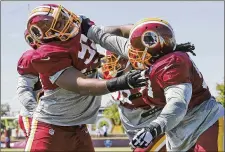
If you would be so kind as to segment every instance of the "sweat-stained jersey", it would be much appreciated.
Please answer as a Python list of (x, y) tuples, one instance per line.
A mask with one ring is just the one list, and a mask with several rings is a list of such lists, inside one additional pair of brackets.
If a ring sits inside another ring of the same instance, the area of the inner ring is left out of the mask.
[(80, 34), (66, 42), (51, 42), (43, 45), (38, 48), (32, 58), (32, 64), (36, 71), (38, 71), (44, 91), (44, 95), (40, 99), (38, 106), (34, 115), (35, 119), (43, 122), (61, 126), (71, 126), (83, 124), (90, 124), (95, 122), (98, 111), (100, 107), (101, 97), (99, 96), (82, 96), (71, 91), (66, 90), (57, 86), (55, 82), (60, 75), (65, 69), (73, 67), (79, 70), (83, 73), (90, 78), (96, 78), (97, 74), (96, 70), (100, 64), (100, 55), (97, 51), (95, 44), (84, 36)]
[[(166, 136), (167, 150), (176, 151), (187, 151), (193, 146), (200, 135), (217, 121), (221, 117), (224, 115), (224, 109), (222, 105), (216, 101), (214, 97), (212, 97), (203, 83), (203, 80), (200, 75), (196, 75), (198, 70), (194, 69), (195, 65), (188, 58), (187, 53), (177, 52), (166, 55), (164, 59), (162, 56), (161, 60), (168, 59), (167, 66), (164, 66), (165, 63), (161, 62), (157, 64), (160, 67), (150, 69), (150, 75), (152, 71), (156, 74), (156, 78), (150, 76), (151, 85), (149, 84), (149, 86), (145, 92), (144, 98), (146, 103), (156, 105), (154, 106), (163, 107), (169, 104), (166, 104), (165, 95), (162, 94), (167, 92), (169, 87), (173, 86), (173, 92), (175, 93), (181, 90), (175, 87), (179, 87), (179, 82), (182, 87), (192, 87), (193, 92), (187, 92), (181, 95), (180, 94), (181, 102), (185, 101), (190, 94), (193, 94), (190, 102), (188, 111), (181, 121), (176, 119), (172, 121), (168, 122), (166, 117), (161, 118), (160, 121), (165, 122), (164, 124), (174, 126), (174, 124), (179, 124), (174, 127), (166, 126), (171, 129), (166, 131)], [(99, 44), (106, 49), (111, 51), (125, 58), (128, 58), (128, 46), (130, 45), (128, 39), (109, 34), (105, 32), (104, 28), (101, 28), (93, 24), (89, 30), (87, 36), (91, 39), (96, 43)], [(180, 115), (180, 111), (171, 111), (171, 109), (175, 109), (177, 108), (172, 107), (164, 112), (164, 108), (161, 113), (172, 112), (171, 117)], [(154, 96), (152, 95), (156, 96), (155, 102), (148, 100)], [(160, 68), (164, 71), (154, 71), (154, 69)], [(170, 94), (167, 94), (167, 99), (170, 99)], [(174, 65), (170, 65), (170, 61), (173, 62)], [(154, 89), (149, 87), (152, 85), (154, 85)], [(155, 79), (160, 79), (160, 82), (159, 82)], [(175, 107), (178, 105), (170, 105)], [(160, 118), (158, 116), (156, 120)], [(176, 81), (173, 79), (177, 79)]]
[(17, 65), (17, 70), (19, 74), (18, 80), (17, 91), (18, 100), (22, 103), (22, 106), (20, 111), (20, 115), (26, 117), (32, 117), (34, 111), (37, 105), (36, 96), (42, 87), (38, 77), (38, 73), (33, 67), (31, 63), (31, 59), (35, 50), (29, 50), (25, 52), (24, 52), (20, 58)]

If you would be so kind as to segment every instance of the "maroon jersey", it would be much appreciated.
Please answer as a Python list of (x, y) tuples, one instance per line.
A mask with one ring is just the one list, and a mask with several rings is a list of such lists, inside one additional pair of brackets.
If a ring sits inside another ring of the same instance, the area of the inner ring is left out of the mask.
[(62, 70), (68, 67), (72, 66), (77, 69), (84, 73), (86, 72), (89, 73), (95, 69), (100, 66), (100, 55), (97, 51), (95, 45), (92, 41), (88, 39), (84, 36), (81, 36), (80, 34), (68, 41), (64, 42), (58, 41), (60, 42), (51, 42), (43, 45), (38, 48), (35, 52), (32, 58), (32, 64), (33, 66), (39, 73), (43, 88), (43, 89), (52, 90), (58, 87), (56, 84), (52, 84), (50, 80), (49, 81), (49, 77)]
[(38, 72), (34, 69), (31, 63), (31, 59), (35, 51), (36, 50), (29, 50), (25, 52), (24, 52), (20, 58), (17, 65), (17, 70), (20, 75), (24, 75), (29, 74), (36, 76), (38, 76)]
[[(32, 65), (31, 60), (35, 51), (36, 50), (29, 50), (25, 52), (24, 52), (20, 58), (17, 65), (17, 70), (20, 75), (27, 75), (27, 74), (31, 75), (36, 76), (38, 77), (39, 75), (37, 71), (36, 71)], [(34, 91), (40, 90), (42, 87), (39, 79), (38, 81), (34, 86)]]
[(164, 93), (164, 89), (169, 86), (173, 85), (177, 85), (183, 83), (191, 83), (192, 85), (192, 97), (189, 104), (189, 108), (192, 108), (200, 104), (211, 97), (210, 91), (205, 83), (202, 75), (196, 66), (190, 58), (187, 53), (179, 52), (175, 52), (166, 55), (162, 57), (155, 62), (151, 68), (149, 75), (150, 81), (148, 88), (143, 91), (143, 98), (146, 103), (160, 107), (164, 107), (166, 103), (166, 101)]

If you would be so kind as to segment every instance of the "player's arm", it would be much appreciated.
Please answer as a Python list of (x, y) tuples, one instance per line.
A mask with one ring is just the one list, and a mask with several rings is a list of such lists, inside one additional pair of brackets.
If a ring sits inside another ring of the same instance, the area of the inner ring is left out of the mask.
[(87, 34), (88, 34), (87, 37), (92, 40), (97, 44), (99, 44), (99, 45), (107, 50), (109, 50), (116, 54), (120, 55), (125, 58), (128, 58), (128, 39), (108, 33), (107, 33), (101, 28), (95, 25), (91, 26)]
[(133, 24), (127, 24), (127, 25), (111, 26), (101, 27), (104, 31), (106, 33), (115, 34), (113, 35), (120, 36), (125, 38), (129, 38), (129, 34), (131, 29), (133, 28)]
[(159, 116), (158, 115), (157, 119), (152, 122), (156, 126), (158, 126), (159, 134), (170, 130), (177, 126), (183, 119), (187, 112), (189, 103), (191, 99), (192, 95), (192, 87), (191, 83), (185, 83), (181, 84), (169, 86), (163, 90), (166, 98), (166, 104)]
[(107, 50), (109, 50), (125, 58), (128, 58), (128, 39), (120, 36), (116, 36), (116, 35), (105, 32), (104, 27), (99, 27), (95, 25), (94, 24), (91, 20), (87, 18), (83, 18), (82, 20), (81, 29), (82, 29), (82, 33), (97, 44), (98, 44)]
[(28, 75), (19, 75), (17, 89), (17, 95), (18, 99), (27, 110), (32, 113), (36, 107), (37, 105), (37, 103), (35, 95), (33, 91), (34, 87), (34, 86), (37, 82), (39, 77), (31, 75), (26, 74)]
[(101, 95), (108, 94), (108, 93), (120, 90), (129, 89), (135, 87), (139, 87), (144, 86), (146, 81), (145, 78), (141, 79), (139, 79), (141, 76), (141, 71), (135, 71), (127, 73), (127, 74), (120, 77), (109, 80), (98, 79), (90, 78), (85, 77), (81, 72), (73, 67), (69, 67), (64, 70), (57, 73), (49, 78), (52, 79), (52, 83), (53, 83), (57, 84), (58, 86), (67, 90), (72, 91), (81, 95), (94, 95), (92, 96)]
[(93, 78), (89, 78), (85, 76), (78, 70), (72, 66), (72, 61), (70, 55), (67, 51), (60, 50), (60, 52), (54, 51), (56, 52), (50, 52), (49, 54), (41, 50), (35, 54), (32, 61), (33, 67), (40, 73), (44, 74), (48, 77), (52, 84), (56, 84), (61, 88), (74, 92), (81, 95), (102, 95), (119, 90), (121, 90), (139, 87), (146, 85), (146, 80), (141, 71), (131, 71), (120, 77), (109, 80), (101, 80)]
[(188, 109), (188, 105), (190, 101), (192, 94), (192, 85), (189, 83), (185, 83), (177, 85), (169, 86), (163, 90), (166, 98), (166, 104), (159, 116), (153, 121), (145, 128), (144, 128), (135, 135), (130, 144), (132, 148), (138, 147), (142, 148), (146, 148), (152, 141), (160, 135), (172, 129), (178, 125), (183, 119)]
[(87, 37), (92, 40), (97, 44), (99, 44), (99, 45), (107, 50), (109, 50), (116, 54), (120, 55), (125, 58), (128, 58), (128, 39), (108, 33), (107, 33), (101, 28), (95, 25), (94, 25), (92, 26), (91, 26), (87, 34)]
[[(101, 29), (106, 33), (114, 34), (114, 35), (123, 37), (128, 38), (129, 38), (129, 34), (131, 29), (132, 29), (134, 24), (128, 24), (124, 25), (110, 26), (102, 26)], [(88, 31), (88, 29), (90, 26), (95, 24), (95, 23), (85, 16), (81, 15), (80, 16), (80, 17), (82, 21), (81, 27), (82, 33), (83, 34), (86, 36)]]

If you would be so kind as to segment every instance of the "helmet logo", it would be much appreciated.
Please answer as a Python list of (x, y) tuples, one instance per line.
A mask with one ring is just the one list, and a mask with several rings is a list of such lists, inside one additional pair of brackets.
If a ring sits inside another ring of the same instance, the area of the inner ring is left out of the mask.
[(29, 35), (28, 34), (25, 38), (28, 44), (34, 44), (34, 39)]
[(154, 32), (152, 31), (145, 31), (147, 32), (143, 33), (142, 37), (142, 41), (143, 45), (147, 47), (148, 48), (152, 48), (156, 46), (154, 45), (157, 45), (159, 41), (158, 35)]
[(38, 26), (32, 25), (30, 28), (30, 32), (32, 36), (38, 40), (42, 38), (43, 38), (43, 32), (42, 31)]

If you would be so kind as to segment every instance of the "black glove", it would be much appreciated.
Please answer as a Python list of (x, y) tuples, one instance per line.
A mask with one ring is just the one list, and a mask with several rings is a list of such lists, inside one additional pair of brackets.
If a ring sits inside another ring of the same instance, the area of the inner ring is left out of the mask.
[(91, 26), (95, 24), (95, 23), (85, 16), (81, 15), (80, 16), (81, 20), (82, 18), (81, 27), (81, 33), (85, 35), (86, 37), (88, 32), (88, 31)]
[(148, 80), (145, 76), (145, 71), (137, 70), (132, 70), (123, 75), (119, 77), (108, 80), (106, 84), (109, 91), (111, 92), (115, 92), (115, 91), (131, 89), (136, 88), (142, 87), (147, 85), (147, 80)]
[(149, 126), (137, 131), (136, 135), (135, 135), (130, 143), (130, 145), (134, 150), (137, 147), (144, 148), (148, 147), (151, 142), (158, 136), (162, 134), (164, 132), (161, 128), (159, 124), (152, 122)]

